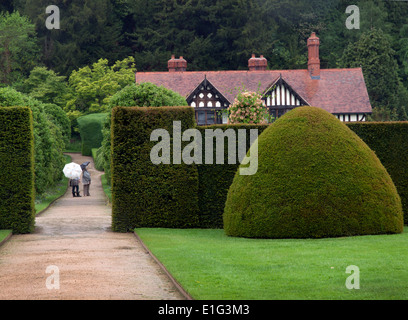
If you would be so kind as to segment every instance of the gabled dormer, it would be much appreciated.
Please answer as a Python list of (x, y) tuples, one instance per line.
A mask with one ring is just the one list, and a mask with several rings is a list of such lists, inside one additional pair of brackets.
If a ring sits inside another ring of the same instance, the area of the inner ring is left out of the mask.
[(264, 93), (264, 99), (265, 104), (268, 108), (271, 115), (276, 118), (280, 117), (288, 111), (298, 106), (309, 106), (309, 103), (290, 86), (281, 76), (275, 80)]
[(219, 123), (227, 123), (226, 114), (223, 115), (222, 110), (227, 109), (230, 103), (215, 87), (205, 76), (204, 80), (190, 93), (186, 99), (187, 102), (190, 106), (195, 108), (196, 121), (198, 125), (207, 125)]

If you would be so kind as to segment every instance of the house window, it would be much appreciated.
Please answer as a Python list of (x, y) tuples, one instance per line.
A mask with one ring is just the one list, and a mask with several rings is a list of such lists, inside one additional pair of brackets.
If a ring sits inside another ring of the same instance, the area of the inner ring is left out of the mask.
[(206, 111), (196, 111), (196, 121), (198, 125), (205, 125), (206, 123)]
[(218, 111), (212, 110), (196, 110), (196, 121), (198, 125), (204, 125), (221, 124), (223, 123), (222, 119), (222, 115), (217, 112)]
[(208, 125), (215, 124), (215, 112), (213, 111), (207, 111), (207, 123)]

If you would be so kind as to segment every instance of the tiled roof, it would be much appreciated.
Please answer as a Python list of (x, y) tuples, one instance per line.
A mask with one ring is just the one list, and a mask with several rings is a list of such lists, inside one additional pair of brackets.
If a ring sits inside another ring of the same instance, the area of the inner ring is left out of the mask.
[(244, 88), (251, 91), (259, 90), (263, 92), (271, 86), (280, 76), (302, 97), (312, 106), (323, 108), (329, 112), (334, 114), (343, 113), (372, 113), (372, 108), (370, 102), (361, 67), (350, 69), (320, 69), (320, 80), (312, 80), (309, 74), (308, 70), (277, 70), (255, 71), (200, 71), (170, 72), (136, 72), (136, 83), (150, 82), (160, 86), (161, 85), (178, 93), (186, 97), (206, 78), (232, 103), (237, 92), (237, 88)]

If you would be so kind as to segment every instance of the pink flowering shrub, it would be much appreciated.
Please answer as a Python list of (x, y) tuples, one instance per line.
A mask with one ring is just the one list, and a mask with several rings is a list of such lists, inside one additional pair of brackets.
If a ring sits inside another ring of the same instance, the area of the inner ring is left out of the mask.
[(234, 124), (238, 123), (257, 124), (262, 124), (267, 123), (268, 112), (260, 94), (255, 92), (249, 92), (245, 91), (239, 93), (235, 99), (234, 103), (230, 105), (228, 109), (229, 123)]

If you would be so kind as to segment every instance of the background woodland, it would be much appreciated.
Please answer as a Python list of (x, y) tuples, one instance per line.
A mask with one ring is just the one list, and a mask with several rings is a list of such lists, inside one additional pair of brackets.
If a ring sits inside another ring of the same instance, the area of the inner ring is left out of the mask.
[[(350, 1), (338, 0), (131, 0), (56, 0), (51, 3), (60, 7), (61, 29), (48, 30), (45, 25), (46, 16), (45, 8), (50, 4), (49, 0), (3, 0), (0, 5), (0, 87), (11, 87), (44, 103), (58, 104), (68, 115), (73, 123), (81, 115), (108, 111), (109, 97), (134, 81), (134, 71), (167, 71), (167, 62), (171, 55), (182, 56), (188, 61), (188, 70), (228, 70), (247, 69), (247, 62), (252, 53), (265, 56), (268, 60), (268, 69), (307, 69), (307, 52), (306, 41), (311, 32), (315, 31), (321, 40), (320, 55), (322, 68), (362, 67), (373, 108), (372, 119), (381, 121), (392, 120), (408, 120), (408, 2), (369, 0)], [(360, 8), (360, 29), (347, 29), (345, 23), (348, 16), (345, 9), (352, 4)]]

